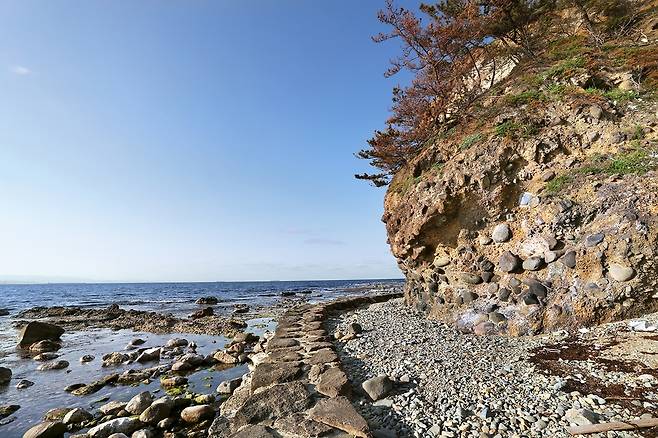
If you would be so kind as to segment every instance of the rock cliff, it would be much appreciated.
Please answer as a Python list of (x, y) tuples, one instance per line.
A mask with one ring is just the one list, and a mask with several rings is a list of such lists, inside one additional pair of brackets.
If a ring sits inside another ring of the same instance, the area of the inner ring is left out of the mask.
[[(606, 57), (588, 47), (571, 44), (569, 53), (553, 56), (554, 62), (540, 66), (521, 64), (483, 99), (470, 118), (434, 140), (396, 174), (386, 193), (384, 217), (391, 249), (407, 279), (404, 300), (432, 317), (452, 322), (465, 331), (519, 335), (594, 324), (658, 311), (658, 104), (655, 93), (656, 30), (650, 28), (644, 41), (609, 50)], [(633, 55), (643, 58), (643, 82), (637, 79)]]

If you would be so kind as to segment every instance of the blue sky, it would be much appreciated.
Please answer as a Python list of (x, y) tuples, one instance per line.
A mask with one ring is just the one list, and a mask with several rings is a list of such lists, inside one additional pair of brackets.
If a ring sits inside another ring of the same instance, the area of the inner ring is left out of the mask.
[(107, 281), (180, 281), (381, 278), (400, 277), (394, 258), (390, 255), (381, 218), (384, 191), (353, 179), (353, 173), (367, 170), (367, 165), (352, 156), (387, 117), (391, 88), (397, 81), (382, 76), (397, 48), (397, 43), (374, 44), (369, 37), (384, 29), (375, 17), (384, 0), (319, 2), (295, 0), (264, 1), (101, 1), (75, 0), (60, 2), (13, 0), (0, 3), (0, 198), (0, 278), (71, 279)]

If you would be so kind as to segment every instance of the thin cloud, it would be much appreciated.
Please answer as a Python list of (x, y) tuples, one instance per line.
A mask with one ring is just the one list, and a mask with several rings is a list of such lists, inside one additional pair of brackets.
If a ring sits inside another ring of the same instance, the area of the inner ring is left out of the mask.
[(21, 76), (27, 76), (32, 74), (34, 72), (28, 68), (24, 66), (18, 65), (12, 65), (9, 70), (14, 74)]

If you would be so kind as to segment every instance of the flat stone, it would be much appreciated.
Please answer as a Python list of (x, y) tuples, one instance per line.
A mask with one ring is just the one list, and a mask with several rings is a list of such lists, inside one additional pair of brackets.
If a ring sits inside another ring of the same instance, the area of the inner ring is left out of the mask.
[(281, 383), (293, 381), (301, 375), (301, 367), (299, 362), (265, 363), (266, 362), (260, 364), (253, 370), (251, 384), (251, 391), (254, 392), (259, 388)]
[(571, 424), (581, 426), (599, 423), (599, 415), (588, 409), (576, 409), (572, 408), (572, 409), (567, 410), (564, 416), (564, 419)]
[(288, 338), (282, 338), (274, 337), (268, 342), (266, 347), (267, 351), (272, 351), (281, 348), (291, 347), (299, 345), (299, 343), (297, 340)]
[(615, 263), (611, 263), (608, 270), (611, 277), (616, 281), (625, 282), (633, 278), (635, 272), (633, 268), (621, 264)]
[(335, 397), (340, 395), (349, 396), (351, 389), (350, 383), (345, 373), (339, 367), (330, 367), (320, 374), (316, 388), (318, 392), (329, 397)]
[(90, 420), (94, 417), (92, 414), (85, 410), (80, 408), (75, 408), (67, 413), (64, 417), (62, 421), (65, 425), (74, 424), (80, 424)]
[(38, 368), (37, 366), (37, 370), (41, 371), (56, 370), (60, 370), (68, 367), (69, 366), (69, 362), (64, 360), (60, 360), (58, 361), (48, 362), (41, 364)]
[(311, 357), (304, 360), (304, 362), (310, 365), (319, 364), (326, 364), (340, 361), (339, 360), (338, 357), (334, 351), (330, 349), (323, 349), (315, 351)]
[(275, 438), (275, 435), (273, 435), (268, 427), (261, 425), (248, 425), (232, 435), (228, 438)]
[(368, 425), (366, 421), (354, 408), (347, 398), (341, 396), (338, 397), (320, 400), (309, 412), (309, 418), (313, 420), (333, 427), (344, 431), (357, 437), (366, 438), (370, 436)]
[[(303, 382), (297, 381), (274, 385), (249, 396), (235, 413), (233, 420), (233, 424), (238, 427), (246, 425), (274, 419), (300, 412), (308, 408), (312, 401), (311, 396)], [(223, 406), (222, 413), (224, 413)]]
[(55, 421), (57, 422), (43, 422), (29, 429), (23, 436), (23, 438), (63, 438), (66, 431), (66, 426), (61, 422)]
[(381, 375), (367, 380), (362, 383), (362, 387), (371, 399), (371, 400), (376, 401), (386, 396), (393, 388), (393, 382), (385, 375)]
[(307, 418), (303, 413), (296, 413), (289, 416), (277, 419), (274, 424), (274, 427), (277, 431), (285, 436), (290, 436), (304, 438), (313, 438), (327, 435), (334, 428)]
[(296, 351), (292, 351), (288, 349), (283, 348), (274, 351), (270, 353), (263, 362), (271, 363), (280, 362), (296, 362), (302, 360), (303, 356)]

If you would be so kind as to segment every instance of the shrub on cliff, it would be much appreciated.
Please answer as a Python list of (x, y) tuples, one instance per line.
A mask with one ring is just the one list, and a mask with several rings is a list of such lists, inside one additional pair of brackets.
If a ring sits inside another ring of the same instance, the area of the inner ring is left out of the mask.
[[(420, 4), (420, 16), (406, 9), (395, 7), (392, 0), (387, 0), (385, 9), (379, 12), (379, 20), (391, 28), (390, 32), (377, 35), (373, 38), (376, 43), (396, 38), (401, 41), (402, 51), (393, 61), (385, 76), (391, 76), (403, 70), (411, 71), (413, 78), (406, 87), (394, 87), (391, 114), (384, 129), (375, 131), (366, 148), (356, 153), (380, 172), (359, 174), (355, 178), (371, 181), (376, 187), (389, 184), (391, 177), (423, 148), (441, 139), (441, 135), (459, 123), (479, 99), (517, 65), (531, 61), (537, 64), (552, 62), (539, 77), (543, 82), (569, 69), (584, 68), (585, 59), (573, 55), (584, 46), (573, 47), (570, 59), (555, 58), (555, 46), (565, 35), (586, 35), (585, 45), (600, 47), (608, 39), (628, 36), (643, 17), (655, 13), (655, 2), (628, 0), (444, 0), (434, 4)], [(507, 98), (506, 105), (517, 105), (540, 96), (535, 90)]]

